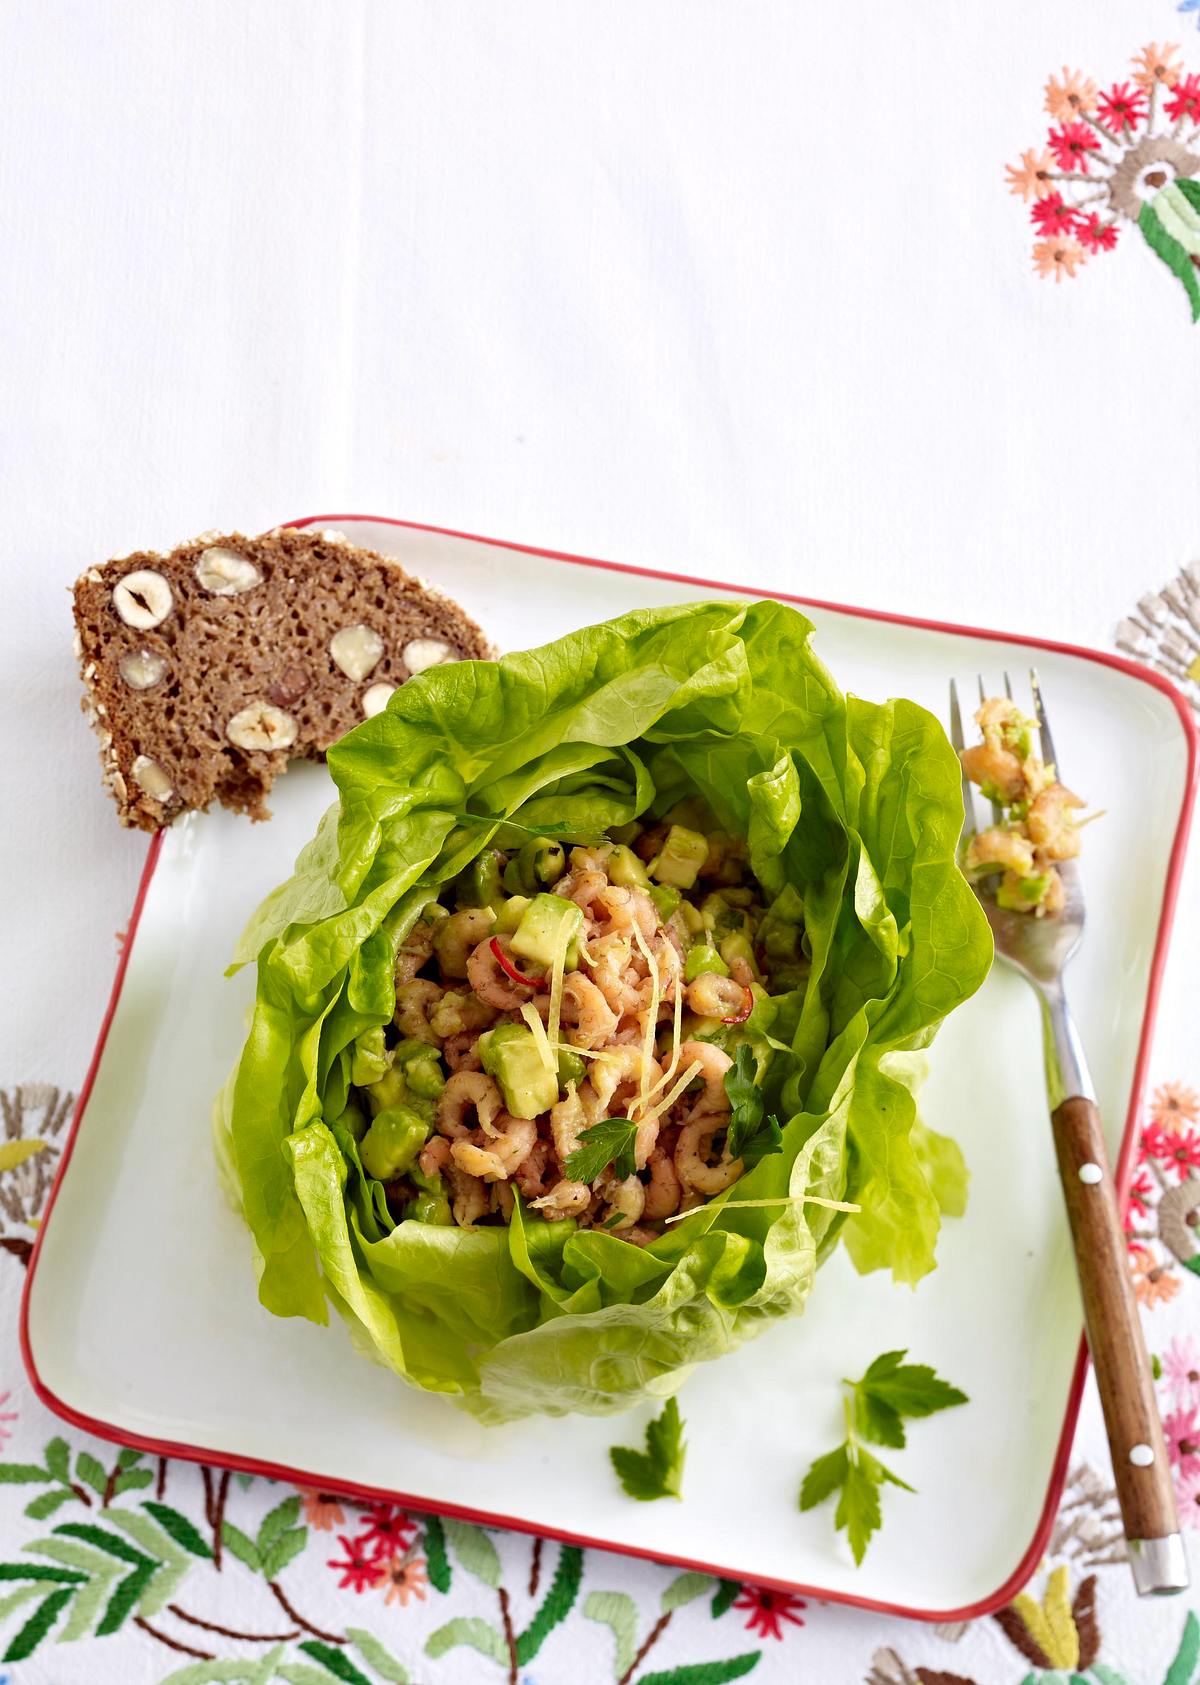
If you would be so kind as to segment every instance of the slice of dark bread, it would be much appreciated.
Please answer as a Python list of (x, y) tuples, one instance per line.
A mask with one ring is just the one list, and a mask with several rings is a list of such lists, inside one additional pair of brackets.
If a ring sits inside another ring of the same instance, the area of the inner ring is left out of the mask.
[(381, 710), (392, 691), (414, 673), (442, 660), (489, 657), (494, 653), (483, 631), (456, 604), (407, 574), (395, 560), (352, 546), (339, 534), (282, 527), (259, 538), (208, 533), (164, 555), (142, 551), (88, 570), (73, 586), (78, 652), (86, 693), (82, 704), (100, 735), (104, 778), (115, 796), (122, 824), (153, 830), (214, 800), (257, 819), (268, 817), (265, 796), (291, 757), (320, 759), (327, 747), (364, 718)]

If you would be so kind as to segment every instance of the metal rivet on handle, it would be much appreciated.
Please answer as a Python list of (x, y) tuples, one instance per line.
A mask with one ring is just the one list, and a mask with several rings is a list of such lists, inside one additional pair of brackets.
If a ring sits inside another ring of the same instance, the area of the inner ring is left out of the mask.
[(1094, 1162), (1086, 1162), (1078, 1169), (1078, 1176), (1081, 1182), (1088, 1185), (1098, 1184), (1103, 1178), (1102, 1168)]
[(1138, 1467), (1147, 1467), (1153, 1464), (1155, 1457), (1154, 1449), (1149, 1444), (1142, 1443), (1134, 1445), (1130, 1450), (1129, 1455), (1130, 1463)]

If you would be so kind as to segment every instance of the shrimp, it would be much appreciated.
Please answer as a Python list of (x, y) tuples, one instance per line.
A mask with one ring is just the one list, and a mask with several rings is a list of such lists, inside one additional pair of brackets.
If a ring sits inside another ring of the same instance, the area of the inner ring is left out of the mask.
[(439, 1174), (447, 1168), (451, 1161), (450, 1146), (449, 1140), (440, 1134), (429, 1140), (418, 1156), (418, 1164), (422, 1173), (427, 1176), (433, 1176)]
[(586, 1078), (576, 1090), (571, 1091), (550, 1109), (549, 1118), (555, 1153), (561, 1165), (565, 1165), (572, 1153), (577, 1149), (581, 1132), (604, 1116), (604, 1109), (589, 1082)]
[(991, 866), (1010, 869), (1020, 877), (1031, 875), (1034, 865), (1033, 848), (1028, 839), (1014, 832), (997, 827), (991, 827), (973, 836), (969, 845), (965, 863), (967, 871), (985, 870)]
[(549, 1142), (539, 1138), (520, 1166), (514, 1171), (513, 1177), (524, 1199), (531, 1201), (543, 1195), (546, 1172), (552, 1155), (552, 1148)]
[(462, 909), (441, 921), (432, 942), (433, 949), (437, 956), (443, 978), (463, 979), (468, 976), (467, 964), (470, 950), (486, 938), (495, 919), (495, 914), (489, 906)]
[(395, 970), (395, 983), (399, 985), (410, 982), (421, 968), (433, 955), (435, 924), (422, 918), (413, 926), (397, 951)]
[(607, 915), (609, 928), (613, 931), (632, 931), (636, 925), (645, 940), (656, 934), (660, 922), (657, 908), (645, 891), (620, 885), (607, 884), (598, 898)]
[(584, 1183), (563, 1178), (556, 1182), (549, 1191), (531, 1202), (533, 1208), (538, 1210), (546, 1221), (556, 1221), (578, 1216), (587, 1208), (591, 1199), (591, 1189)]
[[(502, 1011), (515, 1010), (531, 999), (534, 993), (533, 987), (516, 983), (504, 971), (491, 947), (491, 939), (484, 938), (472, 951), (466, 962), (467, 978), (476, 995), (485, 1003)], [(507, 956), (511, 956), (511, 949), (506, 937), (495, 938)]]
[(701, 973), (687, 987), (685, 996), (688, 1007), (700, 1017), (726, 1019), (739, 1016), (745, 1007), (745, 985), (731, 977), (725, 977), (715, 973)]
[(1055, 916), (1062, 912), (1065, 904), (1065, 891), (1062, 879), (1057, 870), (1052, 867), (1048, 870), (1049, 880), (1045, 894), (1036, 911), (1043, 916)]
[(494, 1121), (502, 1111), (502, 1097), (494, 1079), (480, 1071), (465, 1071), (459, 1070), (449, 1077), (437, 1101), (435, 1119), (438, 1132), (452, 1140), (465, 1140), (471, 1132), (463, 1120), (468, 1111), (474, 1111), (481, 1130), (488, 1135), (496, 1134)]
[(586, 872), (601, 873), (606, 871), (607, 863), (612, 852), (613, 844), (601, 844), (594, 847), (576, 846), (570, 851), (569, 862), (574, 871), (578, 873)]
[(481, 1057), (478, 1044), (481, 1031), (465, 1030), (447, 1038), (442, 1048), (442, 1055), (452, 1072), (463, 1071), (478, 1071), (481, 1067)]
[(500, 1181), (491, 1185), (490, 1206), (492, 1211), (498, 1213), (506, 1224), (511, 1221), (515, 1200), (511, 1186), (508, 1182)]
[(690, 1064), (699, 1063), (705, 1086), (703, 1092), (688, 1114), (688, 1123), (708, 1114), (726, 1113), (731, 1109), (724, 1085), (725, 1075), (734, 1062), (729, 1055), (713, 1043), (691, 1040), (681, 1044), (679, 1056), (679, 1069), (684, 1071)]
[(430, 1013), (440, 1002), (445, 992), (442, 986), (430, 980), (415, 978), (400, 984), (396, 991), (397, 1006), (394, 1021), (405, 1037), (437, 1046), (440, 1040), (430, 1023)]
[(1071, 810), (1084, 806), (1082, 799), (1056, 781), (1043, 789), (1032, 802), (1026, 821), (1030, 838), (1044, 856), (1052, 860), (1061, 860), (1076, 857), (1080, 851), (1079, 831)]
[(1026, 786), (1025, 773), (1021, 760), (997, 741), (986, 741), (960, 751), (960, 759), (967, 777), (977, 784), (986, 783), (996, 788), (1005, 803), (1024, 797)]
[(468, 1138), (457, 1138), (452, 1141), (451, 1150), (455, 1165), (470, 1176), (482, 1178), (489, 1182), (508, 1178), (522, 1165), (538, 1140), (535, 1120), (515, 1119), (501, 1112), (498, 1121), (501, 1127), (485, 1147)]
[(595, 983), (578, 972), (566, 974), (562, 988), (561, 1022), (567, 1029), (567, 1037), (574, 1045), (586, 1049), (594, 1048), (607, 1041), (617, 1028), (618, 1018)]
[(586, 918), (597, 919), (596, 907), (604, 893), (611, 886), (603, 870), (573, 870), (556, 884), (554, 893), (571, 900), (582, 909)]
[[(607, 1112), (627, 1109), (630, 1116), (636, 1115), (641, 1092), (648, 1092), (661, 1082), (663, 1074), (660, 1063), (646, 1057), (643, 1047), (630, 1043), (607, 1049), (593, 1064), (590, 1080), (601, 1107)], [(635, 1164), (639, 1170), (645, 1166), (654, 1148), (660, 1127), (658, 1118), (651, 1113), (639, 1123), (634, 1145)]]
[(455, 1223), (462, 1227), (472, 1227), (487, 1213), (489, 1204), (489, 1190), (480, 1180), (451, 1164), (445, 1172), (452, 1196), (452, 1216)]
[(681, 1184), (687, 1188), (709, 1196), (719, 1193), (728, 1187), (742, 1175), (744, 1167), (742, 1158), (729, 1159), (727, 1142), (720, 1163), (714, 1166), (709, 1164), (708, 1157), (714, 1135), (725, 1127), (728, 1118), (706, 1114), (697, 1120), (688, 1122), (681, 1130), (674, 1156), (674, 1166)]
[(645, 1197), (643, 1215), (647, 1220), (658, 1220), (673, 1214), (679, 1207), (682, 1190), (672, 1157), (666, 1150), (656, 1146), (648, 1160), (648, 1180), (645, 1186)]
[(631, 1228), (643, 1215), (646, 1191), (636, 1175), (621, 1180), (613, 1179), (602, 1187), (603, 1197), (608, 1210), (602, 1226), (610, 1232)]

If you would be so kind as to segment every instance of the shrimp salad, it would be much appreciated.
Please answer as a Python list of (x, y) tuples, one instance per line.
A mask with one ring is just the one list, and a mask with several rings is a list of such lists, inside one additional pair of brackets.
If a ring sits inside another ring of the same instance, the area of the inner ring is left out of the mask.
[[(509, 1223), (517, 1194), (539, 1219), (601, 1229), (639, 1245), (658, 1238), (666, 1220), (733, 1186), (746, 1166), (728, 1150), (731, 1103), (724, 1082), (756, 1002), (776, 987), (794, 988), (806, 969), (801, 921), (770, 918), (741, 841), (723, 832), (702, 804), (689, 801), (656, 822), (632, 823), (598, 845), (567, 847), (549, 837), (534, 837), (509, 854), (492, 848), (477, 857), (444, 897), (427, 903), (398, 949), (394, 1024), (363, 1035), (355, 1051), (350, 1098), (339, 1121), (356, 1139), (364, 1170), (381, 1182), (392, 1217), (468, 1227)], [(587, 1167), (588, 1130), (606, 1120), (627, 1121), (632, 1162)]]
[(998, 875), (995, 900), (1004, 909), (1038, 917), (1057, 916), (1064, 907), (1064, 888), (1058, 865), (1080, 853), (1080, 822), (1076, 814), (1086, 804), (1058, 781), (1055, 766), (1046, 764), (1036, 749), (1037, 725), (1009, 698), (986, 698), (974, 715), (984, 741), (960, 752), (964, 773), (1003, 814), (995, 824), (969, 837), (963, 868), (972, 879)]

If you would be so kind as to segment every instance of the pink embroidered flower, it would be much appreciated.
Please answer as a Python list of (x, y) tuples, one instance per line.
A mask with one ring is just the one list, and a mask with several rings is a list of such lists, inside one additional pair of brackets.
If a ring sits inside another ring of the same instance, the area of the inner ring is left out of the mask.
[(1098, 119), (1110, 129), (1119, 133), (1124, 128), (1135, 129), (1147, 116), (1147, 95), (1139, 88), (1131, 88), (1127, 81), (1111, 86), (1108, 92), (1100, 96), (1097, 111)]
[(1086, 261), (1086, 254), (1077, 240), (1067, 237), (1055, 237), (1035, 244), (1033, 250), (1034, 265), (1038, 275), (1043, 278), (1053, 277), (1057, 283), (1065, 277), (1072, 278)]
[[(16, 1422), (19, 1418), (19, 1412), (0, 1409), (0, 1444), (9, 1439), (12, 1431), (7, 1424)], [(6, 1405), (12, 1396), (10, 1390), (5, 1390), (0, 1396), (0, 1406)]]
[(344, 1535), (339, 1535), (338, 1541), (345, 1554), (345, 1561), (330, 1559), (327, 1565), (342, 1575), (338, 1589), (350, 1589), (360, 1594), (380, 1584), (386, 1573), (386, 1565), (376, 1557), (368, 1555), (366, 1545), (361, 1541), (352, 1541)]
[(1178, 1467), (1182, 1474), (1200, 1474), (1200, 1426), (1197, 1422), (1197, 1412), (1195, 1408), (1185, 1410), (1177, 1409), (1163, 1417), (1163, 1429), (1171, 1462)]
[(1136, 1246), (1130, 1249), (1130, 1260), (1134, 1278), (1134, 1292), (1139, 1302), (1150, 1308), (1170, 1301), (1180, 1291), (1180, 1283), (1173, 1275), (1169, 1264), (1158, 1264), (1153, 1254), (1143, 1246)]
[(1057, 192), (1035, 201), (1031, 211), (1031, 218), (1040, 233), (1044, 236), (1076, 233), (1077, 212), (1064, 203), (1061, 193)]
[(764, 1638), (783, 1639), (782, 1620), (801, 1627), (805, 1624), (798, 1612), (806, 1607), (805, 1602), (791, 1593), (745, 1584), (741, 1593), (734, 1603), (733, 1608), (749, 1612), (745, 1628)]
[[(1180, 1083), (1165, 1083), (1156, 1088), (1150, 1107), (1151, 1120), (1163, 1130), (1170, 1130), (1182, 1122), (1193, 1124), (1200, 1122), (1200, 1097), (1195, 1090)], [(1155, 1150), (1160, 1157), (1166, 1150), (1165, 1146)]]
[(345, 1516), (342, 1506), (334, 1496), (308, 1489), (301, 1489), (303, 1512), (306, 1522), (317, 1531), (332, 1531), (335, 1527), (345, 1525)]
[(1048, 151), (1036, 152), (1030, 148), (1023, 153), (1019, 165), (1005, 165), (1008, 188), (1010, 192), (1026, 201), (1044, 196), (1051, 191), (1051, 173), (1054, 168), (1054, 159)]
[(1061, 169), (1068, 171), (1076, 170), (1089, 173), (1089, 155), (1100, 150), (1101, 144), (1099, 138), (1092, 129), (1082, 122), (1065, 123), (1058, 129), (1052, 129), (1048, 136), (1048, 145)]
[(1050, 116), (1056, 119), (1070, 119), (1091, 111), (1095, 108), (1097, 97), (1097, 84), (1078, 71), (1070, 71), (1064, 65), (1061, 82), (1051, 76), (1047, 82), (1045, 94), (1045, 109)]
[(1164, 1156), (1166, 1162), (1175, 1169), (1182, 1182), (1191, 1170), (1200, 1169), (1200, 1132), (1191, 1128), (1185, 1130), (1169, 1132), (1166, 1138), (1167, 1151)]
[(1186, 1475), (1176, 1472), (1175, 1487), (1180, 1521), (1183, 1526), (1200, 1530), (1200, 1470)]
[(1132, 1215), (1135, 1211), (1140, 1215), (1146, 1215), (1151, 1197), (1154, 1192), (1154, 1185), (1148, 1172), (1143, 1167), (1130, 1182), (1127, 1197), (1127, 1214)]
[(1130, 62), (1134, 65), (1133, 80), (1146, 92), (1159, 85), (1174, 87), (1180, 76), (1180, 67), (1176, 60), (1180, 50), (1177, 44), (1164, 43), (1160, 50), (1158, 43), (1151, 42)]
[(1176, 1337), (1163, 1356), (1162, 1368), (1176, 1406), (1194, 1410), (1200, 1407), (1200, 1345), (1191, 1335)]
[(384, 1603), (389, 1604), (397, 1601), (406, 1608), (412, 1596), (421, 1601), (426, 1600), (428, 1581), (425, 1560), (419, 1556), (408, 1559), (394, 1560), (387, 1565), (385, 1576)]
[(366, 1508), (363, 1517), (363, 1530), (355, 1538), (355, 1546), (369, 1551), (374, 1559), (388, 1561), (402, 1555), (416, 1534), (416, 1525), (403, 1510), (391, 1504), (382, 1503)]
[(1171, 121), (1179, 122), (1187, 119), (1193, 122), (1200, 122), (1200, 75), (1192, 74), (1180, 78), (1175, 85), (1174, 93), (1164, 104), (1165, 113)]

